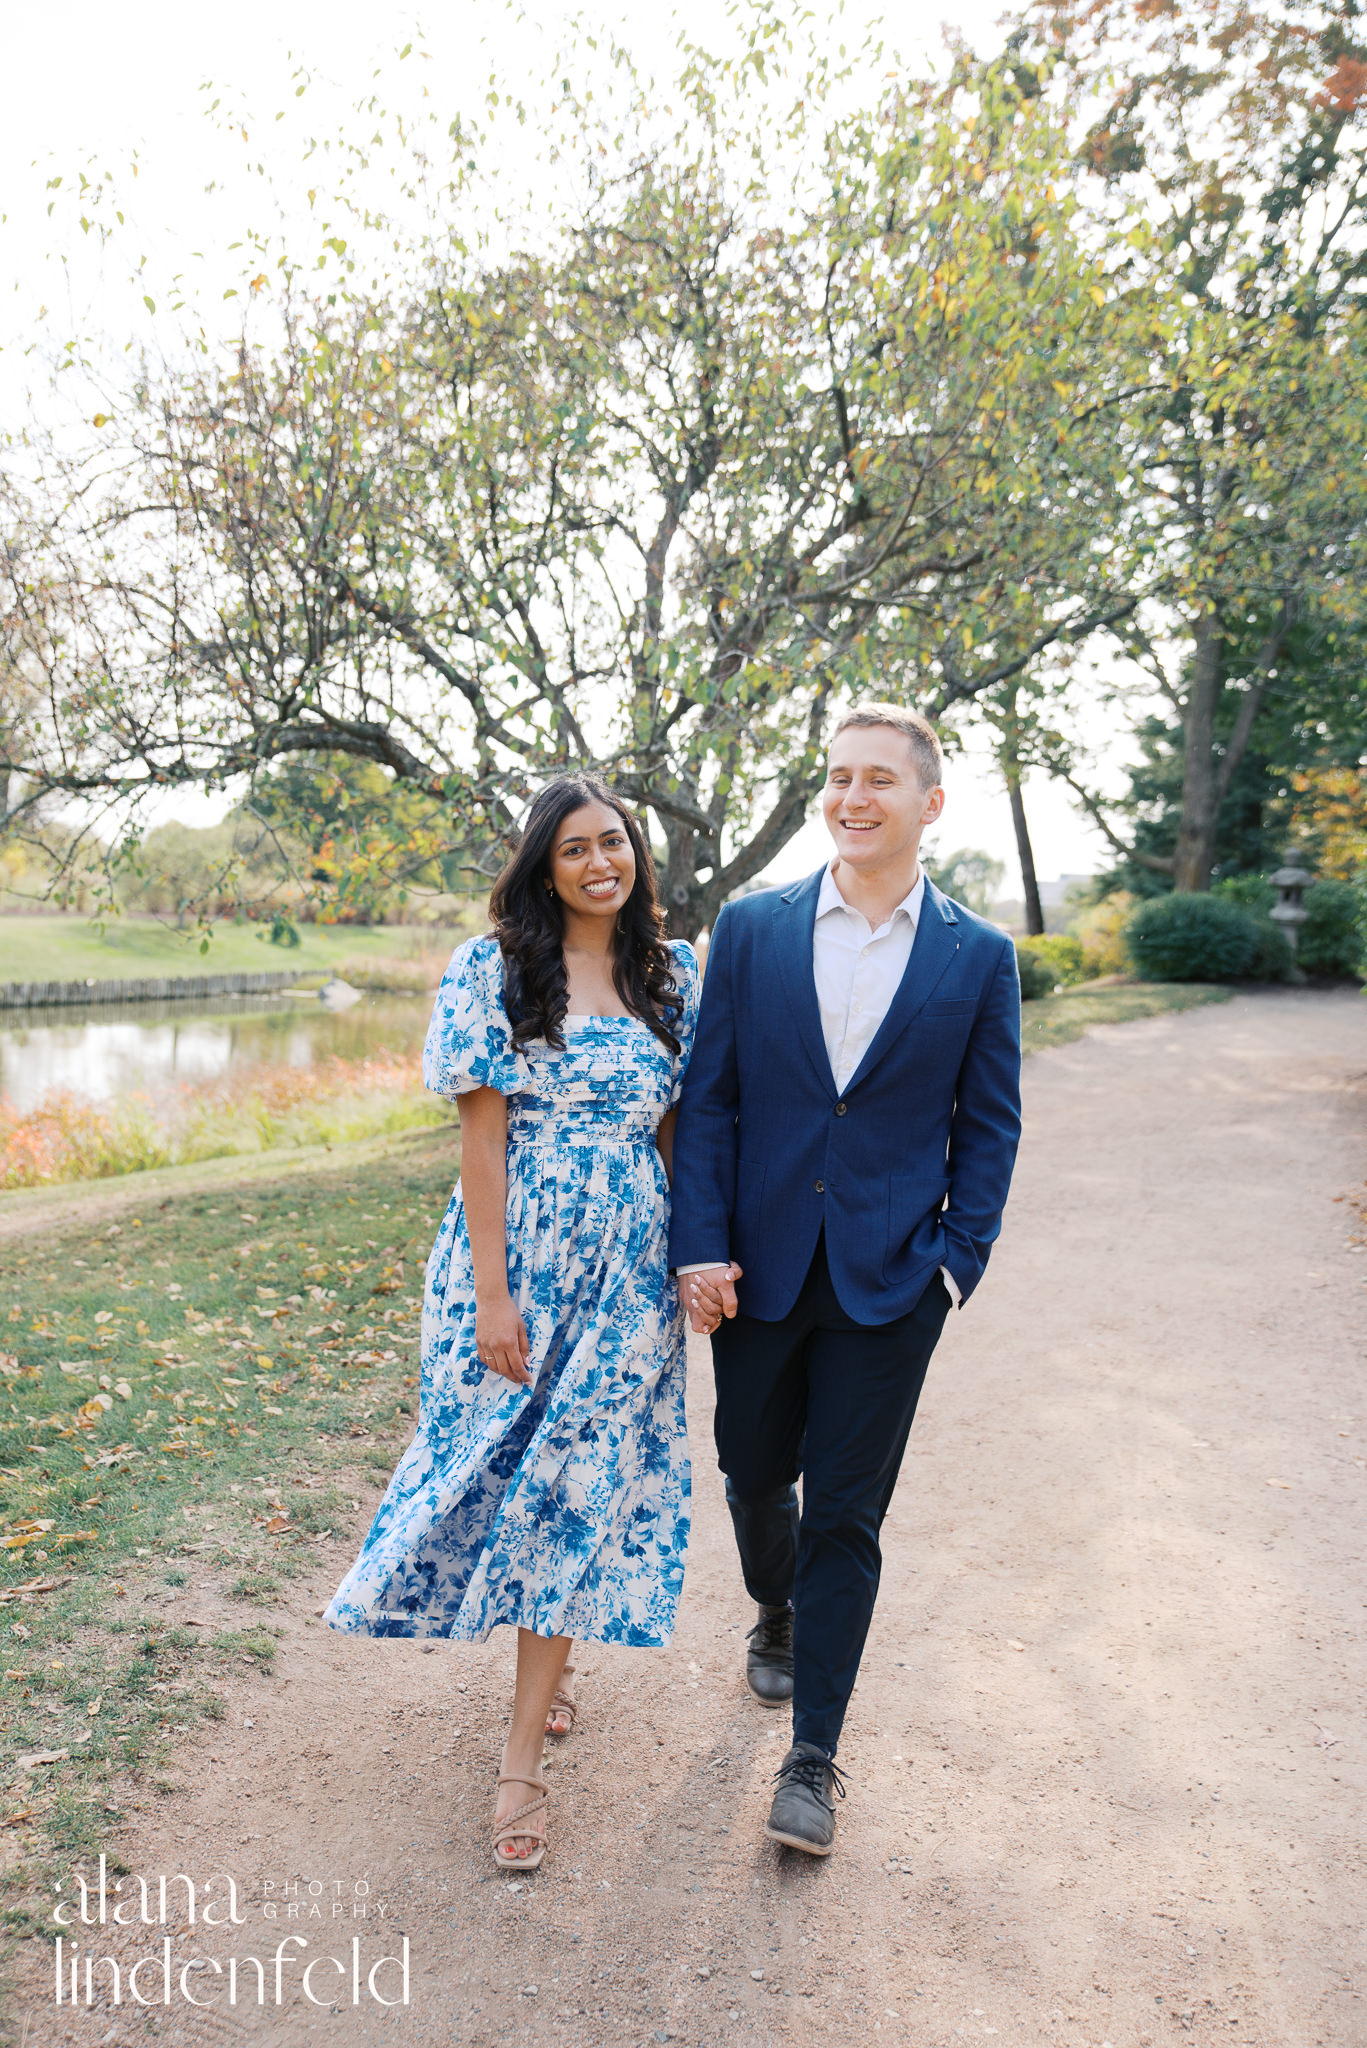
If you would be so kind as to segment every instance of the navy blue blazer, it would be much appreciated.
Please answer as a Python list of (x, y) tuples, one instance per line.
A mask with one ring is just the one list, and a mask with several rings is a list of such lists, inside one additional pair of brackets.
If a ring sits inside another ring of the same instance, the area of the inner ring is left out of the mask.
[(825, 1048), (813, 971), (813, 928), (824, 869), (788, 890), (759, 892), (725, 906), (712, 934), (698, 1023), (679, 1108), (673, 1155), (671, 1265), (737, 1260), (744, 1272), (737, 1289), (743, 1313), (763, 1321), (779, 1321), (795, 1303), (824, 1224), (830, 1273), (841, 1305), (861, 1325), (883, 1324), (908, 1312), (942, 1263), (967, 1298), (982, 1275), (1008, 1193), (1020, 1130), (1020, 995), (1014, 945), (1001, 931), (947, 898), (927, 879), (912, 952), (890, 1008), (856, 1073), (838, 1093)]

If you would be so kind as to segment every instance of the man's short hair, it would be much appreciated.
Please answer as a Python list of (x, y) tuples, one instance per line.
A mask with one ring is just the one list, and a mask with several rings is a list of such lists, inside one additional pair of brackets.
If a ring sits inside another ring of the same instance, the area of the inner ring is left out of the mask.
[(926, 790), (939, 786), (943, 779), (943, 750), (934, 726), (919, 712), (888, 702), (864, 701), (852, 707), (840, 716), (831, 735), (833, 741), (845, 729), (890, 726), (908, 741), (916, 764), (918, 779)]

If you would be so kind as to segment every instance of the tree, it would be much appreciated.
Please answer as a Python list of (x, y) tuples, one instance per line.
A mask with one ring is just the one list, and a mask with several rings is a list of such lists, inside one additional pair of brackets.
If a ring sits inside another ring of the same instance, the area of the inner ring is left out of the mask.
[[(1180, 721), (1153, 716), (1140, 722), (1135, 735), (1139, 756), (1129, 770), (1126, 795), (1107, 807), (1111, 819), (1125, 822), (1119, 859), (1097, 884), (1101, 894), (1124, 892), (1139, 897), (1166, 893), (1172, 886), (1172, 869), (1182, 812), (1184, 735)], [(1211, 882), (1223, 882), (1242, 875), (1265, 874), (1278, 864), (1289, 824), (1288, 777), (1278, 775), (1261, 752), (1249, 749), (1242, 754), (1225, 794), (1211, 854)], [(1221, 718), (1227, 721), (1236, 714), (1229, 704), (1221, 707)]]
[(339, 289), (311, 298), (295, 268), (271, 339), (242, 339), (230, 367), (145, 377), (102, 429), (125, 451), (114, 483), (93, 482), (94, 457), (56, 467), (63, 545), (87, 563), (54, 681), (50, 722), (15, 761), (33, 791), (133, 802), (169, 784), (251, 782), (292, 754), (372, 761), (442, 807), (446, 838), (430, 856), (488, 865), (531, 789), (576, 762), (600, 767), (654, 817), (676, 927), (706, 924), (797, 831), (816, 781), (828, 703), (870, 687), (924, 703), (937, 716), (1025, 672), (1050, 648), (1077, 642), (1139, 601), (1118, 595), (1096, 525), (1118, 488), (1111, 428), (1057, 375), (1065, 353), (1080, 382), (1103, 385), (1116, 354), (1108, 273), (1058, 186), (1063, 133), (1038, 88), (1017, 71), (962, 68), (947, 88), (900, 85), (877, 108), (840, 117), (820, 69), (748, 105), (736, 79), (753, 71), (695, 57), (673, 135), (657, 135), (639, 93), (624, 142), (597, 130), (571, 94), (567, 118), (589, 137), (577, 168), (579, 199), (513, 253), (496, 252), (471, 228), (442, 230), (399, 253), (382, 295), (333, 278)]
[(287, 756), (268, 774), (257, 777), (249, 812), (259, 831), (269, 831), (300, 846), (301, 899), (332, 914), (373, 923), (383, 923), (415, 894), (460, 890), (461, 871), (449, 851), (449, 835), (439, 802), (371, 760), (343, 754), (332, 756), (301, 752)]
[(1007, 793), (1020, 872), (1027, 936), (1043, 936), (1046, 926), (1023, 794), (1023, 777), (1041, 750), (1034, 738), (1037, 716), (1033, 705), (1023, 705), (1020, 685), (1014, 678), (999, 691), (983, 693), (975, 708), (982, 723), (992, 735), (997, 762)]
[(1098, 221), (1115, 205), (1147, 204), (1153, 231), (1137, 245), (1158, 318), (1111, 413), (1134, 480), (1128, 511), (1115, 530), (1117, 584), (1147, 594), (1112, 627), (1114, 641), (1154, 686), (1180, 732), (1181, 791), (1172, 850), (1159, 852), (1125, 835), (1122, 818), (1086, 784), (1066, 747), (1053, 760), (1120, 853), (1184, 891), (1209, 886), (1226, 811), (1248, 754), (1267, 756), (1315, 689), (1329, 723), (1360, 732), (1360, 685), (1325, 701), (1326, 651), (1360, 633), (1364, 542), (1367, 538), (1367, 353), (1363, 328), (1367, 228), (1367, 67), (1354, 4), (1247, 7), (1242, 0), (1179, 0), (1137, 11), (1118, 0), (1070, 0), (1036, 14), (1037, 38), (1071, 83)]
[(962, 848), (941, 857), (927, 854), (927, 864), (944, 893), (983, 915), (987, 915), (1004, 875), (1004, 865), (980, 849)]
[(1296, 836), (1318, 875), (1367, 887), (1367, 773), (1361, 768), (1326, 768), (1293, 773), (1288, 836)]

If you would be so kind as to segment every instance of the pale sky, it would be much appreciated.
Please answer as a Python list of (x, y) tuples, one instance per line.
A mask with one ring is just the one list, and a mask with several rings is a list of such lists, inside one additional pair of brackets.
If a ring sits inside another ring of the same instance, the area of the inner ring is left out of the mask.
[[(48, 408), (42, 352), (73, 333), (176, 348), (181, 329), (168, 321), (169, 282), (178, 272), (192, 278), (200, 318), (232, 331), (235, 309), (222, 294), (244, 281), (244, 253), (231, 247), (247, 227), (269, 228), (262, 183), (246, 166), (261, 160), (287, 195), (304, 187), (302, 138), (355, 121), (350, 109), (371, 90), (393, 105), (422, 88), (441, 109), (478, 108), (492, 62), (514, 82), (535, 72), (576, 10), (552, 0), (531, 5), (360, 6), (356, 0), (236, 0), (230, 8), (194, 8), (148, 0), (20, 7), (10, 0), (4, 34), (8, 89), (0, 139), (0, 413), (9, 432), (21, 427), (27, 405)], [(730, 40), (726, 0), (694, 0), (678, 13), (643, 0), (583, 12), (598, 32), (614, 26), (644, 69), (667, 78), (679, 29), (713, 48)], [(1015, 888), (1014, 846), (1006, 797), (989, 762), (972, 750), (951, 760), (940, 847), (977, 846), (1008, 863), (1006, 894)], [(1104, 845), (1058, 788), (1037, 776), (1026, 788), (1039, 874), (1086, 873), (1106, 863)], [(852, 0), (830, 19), (830, 39), (854, 49), (881, 15), (885, 39), (924, 61), (940, 46), (941, 1), (892, 9)], [(115, 249), (104, 253), (78, 220), (97, 211), (72, 195), (83, 169), (89, 177), (110, 169), (126, 222)], [(998, 0), (957, 0), (954, 23), (981, 48), (994, 42)], [(817, 823), (776, 864), (785, 875), (816, 864), (826, 843)], [(222, 807), (182, 797), (174, 813), (200, 823)], [(244, 110), (248, 142), (224, 127), (227, 106)], [(412, 38), (429, 54), (398, 69), (397, 51)], [(314, 82), (296, 103), (295, 80), (302, 63)], [(509, 145), (525, 152), (528, 140), (507, 125)], [(146, 264), (135, 284), (130, 273), (138, 255)], [(145, 311), (144, 289), (159, 310)], [(220, 119), (206, 111), (218, 96)]]

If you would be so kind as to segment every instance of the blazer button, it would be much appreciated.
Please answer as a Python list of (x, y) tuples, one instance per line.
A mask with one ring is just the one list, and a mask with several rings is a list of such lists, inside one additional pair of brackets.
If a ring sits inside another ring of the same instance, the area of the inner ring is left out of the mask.
[(834, 1114), (842, 1117), (847, 1114), (848, 1104), (842, 1100), (835, 1105)]
[(814, 1190), (819, 1194), (824, 1194), (825, 1190), (825, 1184), (823, 1179), (817, 1179), (814, 1183)]

